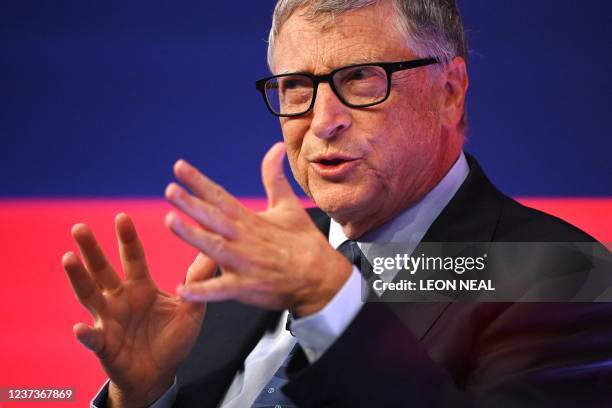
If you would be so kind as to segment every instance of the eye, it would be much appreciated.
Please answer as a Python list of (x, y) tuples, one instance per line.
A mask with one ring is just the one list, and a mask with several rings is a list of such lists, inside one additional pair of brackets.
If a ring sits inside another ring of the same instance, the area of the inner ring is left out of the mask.
[(359, 67), (361, 68), (356, 68), (350, 71), (345, 79), (350, 80), (362, 80), (367, 79), (375, 75), (374, 72), (370, 69), (366, 67)]
[(289, 76), (281, 79), (280, 82), (280, 88), (284, 91), (300, 89), (308, 88), (312, 88), (312, 83), (309, 78), (305, 77), (295, 76)]
[(335, 80), (337, 84), (348, 85), (352, 83), (357, 84), (374, 82), (378, 82), (380, 80), (385, 80), (386, 74), (384, 70), (377, 66), (358, 66), (356, 67), (347, 68), (337, 73)]
[(299, 83), (297, 80), (293, 79), (290, 79), (283, 82), (283, 88), (286, 89), (295, 89), (297, 86), (298, 88)]

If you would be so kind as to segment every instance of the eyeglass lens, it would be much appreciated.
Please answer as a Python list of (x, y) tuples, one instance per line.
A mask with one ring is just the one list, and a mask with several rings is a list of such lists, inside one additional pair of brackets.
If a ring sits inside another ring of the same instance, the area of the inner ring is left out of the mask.
[[(335, 72), (332, 78), (333, 85), (341, 98), (346, 103), (355, 107), (369, 105), (382, 101), (386, 97), (388, 83), (386, 71), (382, 68), (377, 66), (358, 66), (356, 67), (349, 67)], [(279, 114), (298, 114), (306, 112), (310, 108), (314, 92), (314, 86), (313, 79), (306, 75), (292, 74), (278, 76), (267, 81), (265, 86), (266, 98), (272, 110)]]

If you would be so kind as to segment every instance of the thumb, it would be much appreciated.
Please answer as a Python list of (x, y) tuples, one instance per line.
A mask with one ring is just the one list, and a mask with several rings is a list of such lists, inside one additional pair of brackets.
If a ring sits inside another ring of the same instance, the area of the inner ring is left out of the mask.
[(263, 158), (262, 165), (262, 179), (268, 200), (268, 209), (284, 203), (288, 204), (297, 203), (297, 198), (284, 173), (283, 162), (286, 152), (285, 146), (283, 142), (278, 142), (271, 147)]
[(97, 354), (103, 350), (104, 346), (104, 339), (102, 334), (97, 328), (90, 327), (83, 323), (78, 323), (73, 326), (73, 332), (79, 341), (87, 348)]

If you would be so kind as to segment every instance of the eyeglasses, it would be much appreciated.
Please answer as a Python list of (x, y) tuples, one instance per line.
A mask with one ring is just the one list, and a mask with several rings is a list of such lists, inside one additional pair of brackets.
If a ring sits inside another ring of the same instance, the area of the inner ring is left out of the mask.
[(439, 59), (429, 58), (408, 61), (359, 64), (338, 68), (325, 75), (315, 75), (308, 73), (289, 73), (268, 77), (256, 81), (256, 89), (261, 93), (268, 108), (272, 114), (282, 117), (292, 117), (305, 114), (313, 108), (319, 83), (323, 82), (328, 83), (334, 93), (342, 103), (351, 108), (363, 108), (379, 104), (385, 101), (390, 95), (392, 72), (422, 67), (438, 63)]

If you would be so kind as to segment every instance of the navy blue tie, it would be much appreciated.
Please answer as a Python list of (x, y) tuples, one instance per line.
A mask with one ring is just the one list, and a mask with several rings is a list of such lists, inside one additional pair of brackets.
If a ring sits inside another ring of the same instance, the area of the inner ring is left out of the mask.
[(368, 281), (373, 274), (372, 268), (368, 261), (359, 247), (356, 241), (351, 240), (347, 240), (340, 245), (337, 250), (341, 253), (354, 265), (358, 268), (365, 279)]
[[(292, 408), (297, 407), (282, 393), (281, 388), (288, 380), (286, 371), (290, 360), (297, 350), (298, 344), (296, 344), (289, 353), (287, 357), (283, 362), (272, 378), (259, 394), (251, 408)], [(355, 241), (347, 240), (336, 249), (345, 256), (350, 262), (361, 270), (363, 275), (367, 278), (366, 274), (371, 272), (371, 268), (362, 268), (362, 260), (366, 259)], [(286, 326), (288, 329), (291, 321), (291, 315), (289, 315)]]

